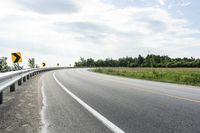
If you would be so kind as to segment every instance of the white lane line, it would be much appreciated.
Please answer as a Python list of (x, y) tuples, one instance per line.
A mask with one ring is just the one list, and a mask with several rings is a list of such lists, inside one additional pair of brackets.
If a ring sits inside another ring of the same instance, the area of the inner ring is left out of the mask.
[(42, 78), (41, 76), (39, 81), (41, 82), (41, 90), (43, 102), (42, 100), (42, 104), (43, 103), (42, 109), (40, 113), (41, 121), (41, 128), (39, 132), (40, 133), (48, 133), (47, 129), (48, 125), (48, 122), (46, 118), (46, 109), (47, 105), (45, 92), (44, 88), (45, 90), (44, 76), (43, 74)]
[(95, 117), (100, 121), (108, 128), (115, 133), (125, 133), (125, 132), (110, 121), (95, 110), (79, 98), (70, 91), (63, 85), (59, 82), (55, 75), (55, 71), (53, 74), (53, 76), (55, 80), (58, 84), (62, 88), (72, 97), (87, 110)]

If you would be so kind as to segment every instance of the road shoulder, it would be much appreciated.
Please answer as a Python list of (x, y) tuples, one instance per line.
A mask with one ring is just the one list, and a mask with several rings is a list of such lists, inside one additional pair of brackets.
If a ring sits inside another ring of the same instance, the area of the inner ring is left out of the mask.
[(41, 122), (40, 113), (42, 106), (42, 98), (41, 89), (40, 76), (36, 76), (31, 79), (25, 83), (21, 86), (17, 86), (17, 84), (16, 83), (16, 88), (17, 88), (15, 92), (10, 93), (9, 90), (4, 92), (4, 102), (0, 107), (0, 133), (35, 133), (39, 132), (42, 125)]

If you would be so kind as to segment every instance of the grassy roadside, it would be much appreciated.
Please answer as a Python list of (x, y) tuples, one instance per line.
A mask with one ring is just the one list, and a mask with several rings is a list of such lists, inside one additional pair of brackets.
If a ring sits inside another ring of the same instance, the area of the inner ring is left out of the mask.
[(112, 75), (127, 77), (132, 78), (150, 80), (157, 81), (174, 83), (191, 85), (198, 86), (200, 86), (200, 68), (97, 68), (92, 70), (94, 72), (102, 73)]

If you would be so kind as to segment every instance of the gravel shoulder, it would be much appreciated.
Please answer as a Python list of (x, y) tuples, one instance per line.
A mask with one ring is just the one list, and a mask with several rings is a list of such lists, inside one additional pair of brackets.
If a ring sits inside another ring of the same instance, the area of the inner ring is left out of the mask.
[(21, 86), (16, 85), (16, 90), (17, 91), (10, 93), (8, 88), (4, 93), (4, 102), (0, 107), (0, 133), (36, 133), (40, 131), (42, 126), (41, 117), (40, 119), (40, 114), (42, 107), (42, 100), (41, 85), (42, 83), (40, 79), (40, 75), (37, 75), (26, 82)]

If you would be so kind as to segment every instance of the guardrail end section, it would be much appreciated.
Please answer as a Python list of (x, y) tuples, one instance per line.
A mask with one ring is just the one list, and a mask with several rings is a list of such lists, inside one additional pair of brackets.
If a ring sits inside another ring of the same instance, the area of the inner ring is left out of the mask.
[(3, 92), (4, 91), (0, 92), (0, 104), (4, 103), (3, 102)]

